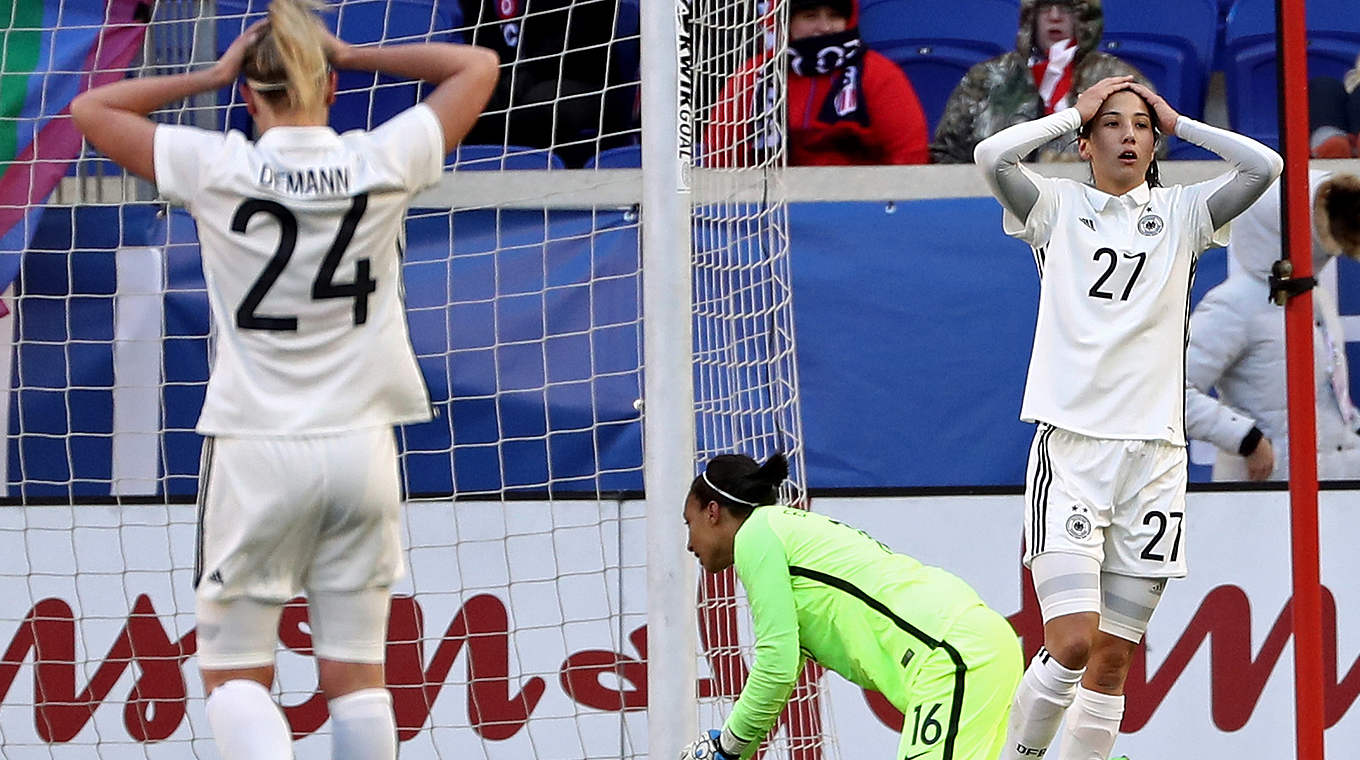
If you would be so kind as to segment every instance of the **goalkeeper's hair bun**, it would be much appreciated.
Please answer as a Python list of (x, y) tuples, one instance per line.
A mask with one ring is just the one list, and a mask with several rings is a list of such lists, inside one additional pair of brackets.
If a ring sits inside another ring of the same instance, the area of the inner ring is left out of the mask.
[(283, 100), (293, 109), (310, 111), (324, 104), (325, 84), (329, 71), (324, 45), (325, 41), (324, 30), (316, 12), (325, 6), (317, 0), (271, 0), (268, 11), (268, 22), (261, 29), (258, 37), (246, 52), (242, 67), (248, 86), (258, 94), (272, 101)]
[(693, 481), (690, 492), (704, 502), (715, 501), (742, 517), (748, 516), (756, 507), (776, 504), (780, 487), (788, 477), (789, 469), (786, 457), (781, 453), (775, 453), (761, 465), (749, 456), (739, 454), (719, 455), (708, 462), (703, 473)]

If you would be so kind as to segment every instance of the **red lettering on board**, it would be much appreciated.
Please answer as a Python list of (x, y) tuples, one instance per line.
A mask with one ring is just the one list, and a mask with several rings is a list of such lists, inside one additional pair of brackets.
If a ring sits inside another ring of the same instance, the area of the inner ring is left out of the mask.
[[(25, 663), (33, 663), (33, 720), (40, 739), (53, 743), (69, 742), (84, 729), (103, 702), (121, 697), (124, 723), (130, 739), (155, 742), (171, 736), (184, 722), (187, 698), (185, 662), (197, 649), (193, 631), (174, 641), (147, 596), (140, 594), (100, 660), (89, 662), (77, 659), (77, 623), (70, 604), (59, 598), (40, 599), (23, 617), (0, 658), (0, 701), (4, 701)], [(484, 740), (506, 740), (524, 728), (544, 694), (547, 681), (539, 676), (511, 679), (509, 614), (502, 600), (482, 593), (467, 599), (440, 635), (426, 640), (423, 610), (417, 600), (403, 596), (392, 599), (387, 672), (402, 740), (410, 739), (423, 728), (460, 655), (465, 655), (465, 670), (451, 683), (465, 687), (468, 722)], [(1207, 645), (1210, 669), (1209, 694), (1213, 724), (1222, 731), (1236, 731), (1247, 725), (1289, 640), (1291, 608), (1287, 603), (1275, 618), (1258, 651), (1252, 648), (1251, 603), (1243, 589), (1228, 584), (1209, 591), (1182, 633), (1167, 647), (1160, 665), (1151, 673), (1143, 650), (1136, 652), (1127, 684), (1128, 700), (1123, 730), (1131, 733), (1146, 726), (1197, 654)], [(636, 655), (592, 648), (567, 655), (559, 668), (558, 681), (565, 693), (579, 704), (595, 710), (640, 710), (646, 708), (646, 628), (640, 626), (627, 636)], [(736, 699), (750, 671), (738, 645), (738, 612), (733, 597), (736, 581), (730, 572), (705, 577), (706, 602), (700, 608), (700, 638), (713, 675), (698, 682), (700, 696)], [(810, 662), (778, 724), (789, 738), (794, 760), (820, 759), (820, 667)], [(1360, 659), (1338, 674), (1336, 599), (1324, 588), (1323, 626), (1326, 726), (1337, 724), (1360, 695)], [(1025, 579), (1021, 609), (1009, 618), (1030, 655), (1042, 641), (1042, 624), (1031, 584)], [(297, 599), (286, 607), (279, 627), (282, 644), (302, 654), (312, 653), (305, 606)], [(316, 693), (284, 709), (297, 737), (316, 731), (328, 719), (323, 695)], [(900, 729), (901, 715), (885, 700), (873, 694), (869, 706), (884, 724)], [(126, 695), (110, 694), (130, 668), (137, 677)], [(83, 687), (76, 679), (91, 673)]]

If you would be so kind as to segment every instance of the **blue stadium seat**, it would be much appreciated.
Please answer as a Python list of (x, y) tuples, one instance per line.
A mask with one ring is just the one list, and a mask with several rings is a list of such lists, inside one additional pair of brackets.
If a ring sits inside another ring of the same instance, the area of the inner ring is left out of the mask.
[(1168, 136), (1168, 147), (1167, 158), (1173, 160), (1222, 160), (1217, 154), (1187, 141), (1182, 140), (1173, 136)]
[(597, 168), (601, 169), (622, 168), (641, 168), (641, 145), (627, 145), (604, 150), (587, 162), (584, 168), (588, 169)]
[[(1228, 15), (1225, 32), (1225, 72), (1229, 117), (1234, 129), (1279, 148), (1275, 0), (1237, 0)], [(1340, 77), (1352, 66), (1360, 49), (1360, 14), (1355, 11), (1354, 0), (1307, 0), (1308, 75)]]
[(445, 162), (446, 168), (453, 168), (460, 171), (475, 171), (565, 169), (565, 165), (561, 159), (549, 150), (513, 145), (508, 146), (471, 144), (458, 146), (455, 152)]
[(1144, 39), (1106, 38), (1100, 44), (1100, 49), (1134, 66), (1147, 77), (1156, 91), (1178, 110), (1193, 118), (1200, 118), (1203, 112), (1207, 66), (1201, 66), (1185, 50), (1167, 42)]
[(948, 12), (922, 12), (920, 4), (911, 0), (866, 0), (860, 10), (860, 33), (868, 46), (894, 61), (904, 70), (917, 94), (932, 131), (940, 117), (947, 99), (969, 68), (977, 63), (1015, 48), (1019, 13), (1016, 0), (950, 0)]
[(73, 159), (67, 165), (64, 177), (107, 177), (116, 176), (120, 177), (127, 174), (123, 167), (104, 157), (96, 151), (89, 149)]
[(1217, 0), (1218, 16), (1214, 57), (1211, 67), (1211, 71), (1221, 71), (1224, 66), (1224, 41), (1227, 16), (1235, 0)]
[(1101, 49), (1125, 60), (1138, 68), (1173, 106), (1192, 118), (1202, 118), (1206, 87), (1213, 60), (1218, 17), (1218, 0), (1119, 0), (1104, 4), (1105, 18)]

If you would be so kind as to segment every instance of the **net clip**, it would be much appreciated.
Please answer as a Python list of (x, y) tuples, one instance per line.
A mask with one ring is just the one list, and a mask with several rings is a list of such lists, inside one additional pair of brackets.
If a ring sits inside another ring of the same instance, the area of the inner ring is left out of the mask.
[(1286, 257), (1273, 262), (1269, 283), (1270, 300), (1280, 306), (1286, 305), (1289, 300), (1310, 290), (1317, 285), (1317, 279), (1311, 276), (1305, 277), (1293, 277), (1293, 263)]

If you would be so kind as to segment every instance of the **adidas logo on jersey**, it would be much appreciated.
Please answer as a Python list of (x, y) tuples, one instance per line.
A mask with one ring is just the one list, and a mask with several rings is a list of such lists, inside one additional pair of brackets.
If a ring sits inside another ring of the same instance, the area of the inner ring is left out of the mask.
[(1092, 219), (1086, 218), (1080, 218), (1080, 221), (1087, 227), (1093, 231), (1095, 231), (1094, 223)]
[(225, 583), (219, 569), (215, 569), (208, 577), (208, 581), (209, 580), (220, 585)]

